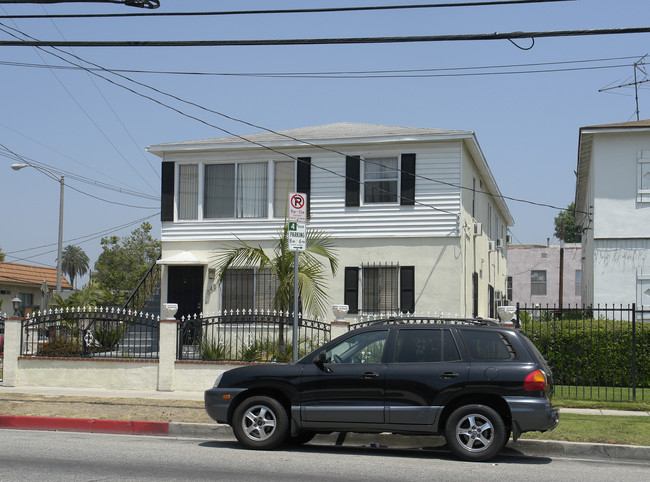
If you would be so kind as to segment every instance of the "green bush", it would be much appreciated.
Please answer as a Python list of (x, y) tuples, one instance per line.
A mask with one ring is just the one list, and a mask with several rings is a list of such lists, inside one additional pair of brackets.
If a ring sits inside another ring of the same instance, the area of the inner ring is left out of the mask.
[(77, 337), (54, 337), (41, 345), (37, 352), (38, 356), (69, 357), (77, 357), (82, 355), (83, 350), (81, 342)]
[(97, 345), (96, 349), (100, 351), (112, 350), (116, 347), (122, 338), (127, 328), (127, 325), (121, 322), (120, 323), (98, 322), (94, 328), (93, 335)]
[[(523, 321), (522, 328), (548, 361), (553, 371), (555, 385), (606, 386), (631, 387), (650, 388), (650, 327), (637, 322), (633, 340), (632, 323), (625, 321), (582, 319), (549, 321)], [(635, 348), (635, 370), (632, 363), (633, 344)]]
[(224, 360), (228, 359), (228, 351), (225, 345), (218, 343), (214, 340), (207, 341), (205, 340), (201, 340), (198, 347), (201, 359), (201, 360), (212, 361), (217, 361)]

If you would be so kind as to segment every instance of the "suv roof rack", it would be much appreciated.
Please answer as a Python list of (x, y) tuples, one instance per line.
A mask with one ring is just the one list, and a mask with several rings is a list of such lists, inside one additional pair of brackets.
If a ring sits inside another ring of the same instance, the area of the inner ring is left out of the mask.
[(497, 322), (488, 319), (478, 318), (456, 318), (434, 317), (391, 317), (379, 320), (369, 324), (375, 325), (390, 324), (446, 324), (453, 325), (457, 324), (466, 325), (491, 326), (500, 326)]

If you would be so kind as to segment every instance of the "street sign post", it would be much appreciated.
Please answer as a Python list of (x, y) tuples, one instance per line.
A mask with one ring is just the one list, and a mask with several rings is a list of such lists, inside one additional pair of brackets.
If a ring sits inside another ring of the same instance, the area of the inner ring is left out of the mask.
[(294, 320), (293, 327), (292, 356), (293, 362), (297, 361), (298, 352), (299, 318), (298, 313), (299, 299), (298, 274), (299, 258), (299, 251), (306, 251), (306, 233), (307, 211), (307, 197), (306, 193), (290, 192), (288, 202), (288, 249), (294, 252)]

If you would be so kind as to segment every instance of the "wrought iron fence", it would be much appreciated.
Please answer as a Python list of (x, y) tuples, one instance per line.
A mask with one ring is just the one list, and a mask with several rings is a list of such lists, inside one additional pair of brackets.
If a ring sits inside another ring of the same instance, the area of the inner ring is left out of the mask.
[(67, 357), (137, 359), (157, 359), (159, 342), (159, 320), (152, 315), (116, 308), (83, 308), (49, 310), (23, 320), (21, 334), (21, 356), (42, 357)]
[(553, 371), (556, 395), (565, 398), (614, 401), (650, 401), (650, 324), (641, 320), (650, 320), (650, 312), (639, 311), (634, 304), (626, 306), (567, 307), (562, 309), (552, 306), (517, 306), (516, 316), (521, 328), (535, 344), (549, 363)]
[[(182, 318), (178, 325), (178, 340), (177, 359), (184, 360), (258, 362), (287, 362), (292, 360), (293, 334), (293, 315), (286, 313), (230, 310), (213, 316), (203, 317), (198, 316)], [(330, 324), (322, 322), (304, 319), (299, 317), (298, 342), (299, 358), (307, 354), (330, 339)]]

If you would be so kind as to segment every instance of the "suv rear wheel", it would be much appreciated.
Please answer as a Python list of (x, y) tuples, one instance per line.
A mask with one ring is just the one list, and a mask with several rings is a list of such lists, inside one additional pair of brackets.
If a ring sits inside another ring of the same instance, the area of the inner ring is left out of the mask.
[(232, 425), (233, 431), (240, 444), (249, 449), (273, 449), (281, 445), (287, 439), (289, 423), (286, 412), (282, 404), (273, 398), (265, 396), (256, 396), (247, 399), (240, 404), (234, 412)]
[(450, 450), (460, 458), (473, 461), (483, 461), (491, 459), (498, 454), (507, 441), (505, 425), (501, 416), (493, 409), (487, 406), (478, 404), (471, 404), (462, 406), (453, 411), (447, 421), (445, 429), (445, 437)]

